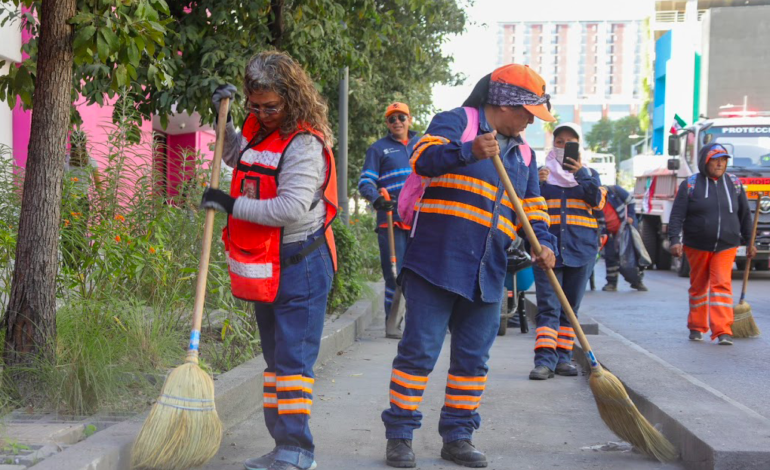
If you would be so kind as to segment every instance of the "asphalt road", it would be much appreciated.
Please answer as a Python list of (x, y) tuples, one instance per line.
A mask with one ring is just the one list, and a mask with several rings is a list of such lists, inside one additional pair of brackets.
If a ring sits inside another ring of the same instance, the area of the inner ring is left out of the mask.
[[(670, 364), (765, 417), (770, 418), (768, 399), (770, 387), (770, 281), (770, 272), (753, 272), (750, 279), (746, 299), (750, 303), (755, 320), (764, 334), (757, 338), (734, 340), (734, 346), (720, 346), (709, 340), (710, 335), (704, 335), (704, 342), (689, 342), (687, 324), (689, 279), (677, 277), (672, 271), (646, 271), (644, 281), (650, 292), (637, 292), (621, 279), (616, 293), (600, 291), (604, 283), (604, 266), (601, 262), (596, 269), (596, 292), (587, 292), (580, 310), (580, 315), (592, 317), (605, 326), (652, 353)], [(733, 291), (736, 302), (739, 298), (743, 274), (734, 270)]]

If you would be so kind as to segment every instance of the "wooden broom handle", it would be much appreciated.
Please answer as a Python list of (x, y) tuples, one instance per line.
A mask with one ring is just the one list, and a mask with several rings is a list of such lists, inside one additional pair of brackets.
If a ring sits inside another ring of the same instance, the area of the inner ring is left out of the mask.
[[(501, 160), (499, 155), (495, 155), (492, 160), (507, 194), (513, 205), (518, 221), (522, 224), (525, 234), (533, 249), (536, 255), (540, 255), (542, 251), (542, 247), (536, 237), (533, 229), (529, 221)], [(596, 360), (592, 352), (590, 345), (566, 296), (556, 276), (551, 268), (545, 270), (550, 283), (558, 298), (564, 311), (573, 327), (576, 335), (580, 343), (591, 363), (592, 369), (597, 369), (601, 367)]]
[[(398, 277), (397, 274), (397, 261), (395, 245), (395, 239), (393, 218), (392, 209), (391, 211), (387, 211), (388, 237), (390, 256), (391, 267), (393, 272), (394, 277)], [(380, 188), (380, 194), (384, 197), (386, 201), (391, 201), (390, 196), (386, 188)]]
[[(191, 340), (187, 361), (198, 363), (198, 344), (202, 322), (205, 299), (208, 272), (216, 209), (206, 209), (201, 255), (199, 264), (194, 306)], [(220, 102), (217, 125), (215, 150), (211, 169), (212, 173), (209, 188), (218, 189), (221, 164), (230, 98), (223, 98)]]
[[(747, 250), (755, 244), (756, 235), (760, 213), (760, 203), (763, 193), (761, 192), (757, 194), (755, 213), (750, 241), (747, 246)], [(739, 303), (743, 303), (744, 302), (751, 266), (751, 259), (747, 258), (743, 276), (743, 282), (741, 295)]]

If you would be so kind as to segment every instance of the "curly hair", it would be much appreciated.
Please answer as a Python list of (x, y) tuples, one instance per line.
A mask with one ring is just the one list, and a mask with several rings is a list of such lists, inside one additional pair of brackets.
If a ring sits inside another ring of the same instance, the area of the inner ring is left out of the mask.
[(308, 125), (322, 134), (326, 145), (330, 147), (333, 145), (333, 135), (327, 118), (328, 106), (316, 89), (312, 81), (302, 67), (286, 53), (275, 51), (263, 51), (252, 57), (246, 67), (244, 82), (244, 90), (246, 97), (256, 91), (270, 91), (279, 95), (283, 99), (285, 116), (280, 128), (281, 135), (285, 136), (294, 132), (304, 125)]

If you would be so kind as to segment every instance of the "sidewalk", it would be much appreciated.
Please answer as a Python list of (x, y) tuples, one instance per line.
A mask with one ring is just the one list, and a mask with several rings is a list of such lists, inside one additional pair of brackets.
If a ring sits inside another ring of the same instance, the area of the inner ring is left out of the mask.
[[(527, 380), (532, 365), (534, 333), (523, 335), (517, 330), (510, 330), (506, 336), (498, 337), (492, 351), (489, 380), (480, 411), (483, 422), (473, 441), (487, 454), (490, 469), (505, 470), (557, 468), (610, 470), (681, 469), (677, 464), (662, 464), (635, 453), (626, 451), (598, 451), (585, 448), (619, 441), (601, 421), (585, 377), (570, 378), (558, 376), (545, 382)], [(385, 340), (381, 317), (364, 335), (361, 340), (317, 370), (311, 427), (317, 445), (316, 458), (320, 470), (384, 469), (385, 438), (380, 414), (386, 406), (391, 364), (397, 345), (396, 340)], [(442, 405), (449, 358), (448, 347), (445, 347), (427, 388), (421, 410), (425, 416), (424, 425), (416, 434), (414, 444), (419, 469), (458, 469), (463, 467), (439, 459), (441, 440), (437, 430), (438, 417)], [(204, 469), (209, 470), (241, 469), (243, 460), (270, 451), (274, 443), (264, 427), (262, 413), (258, 412), (226, 433), (220, 452)]]

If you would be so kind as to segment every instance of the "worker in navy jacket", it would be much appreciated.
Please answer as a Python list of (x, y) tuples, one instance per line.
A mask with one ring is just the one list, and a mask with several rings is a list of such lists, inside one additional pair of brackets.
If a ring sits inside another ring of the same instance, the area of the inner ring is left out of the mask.
[[(385, 118), (389, 134), (371, 145), (368, 150), (358, 185), (359, 191), (364, 198), (372, 204), (377, 213), (377, 228), (382, 272), (385, 283), (384, 309), (387, 322), (396, 289), (396, 280), (391, 267), (387, 228), (387, 212), (392, 211), (394, 226), (397, 268), (400, 269), (403, 259), (408, 234), (410, 227), (402, 222), (397, 212), (397, 202), (399, 194), (407, 177), (412, 171), (409, 160), (416, 137), (416, 133), (409, 130), (412, 120), (408, 106), (403, 103), (395, 102), (386, 107)], [(386, 188), (391, 200), (387, 201), (381, 193), (381, 188)]]
[[(529, 67), (512, 64), (498, 69), (481, 80), (465, 104), (471, 110), (460, 108), (435, 115), (424, 135), (415, 146), (411, 161), (415, 173), (427, 178), (424, 195), (416, 205), (414, 225), (400, 278), (406, 297), (407, 312), (404, 331), (393, 366), (390, 385), (390, 407), (382, 413), (387, 438), (386, 463), (394, 467), (414, 467), (416, 463), (412, 445), (413, 431), (421, 426), (420, 402), (442, 347), (448, 327), (451, 332), (451, 356), (446, 385), (445, 402), (439, 419), (439, 432), (444, 442), (440, 457), (465, 466), (486, 467), (486, 456), (473, 445), (472, 436), (481, 421), (478, 410), (487, 379), (489, 352), (500, 325), (500, 313), (507, 262), (506, 250), (517, 236), (518, 222), (491, 158), (496, 155), (500, 156), (544, 251), (533, 260), (544, 267), (555, 265), (555, 237), (549, 233), (545, 201), (540, 197), (536, 163), (520, 134), (537, 117), (552, 122), (544, 80)], [(474, 140), (463, 142), (463, 136), (470, 121), (469, 116), (479, 117)]]
[[(553, 129), (554, 145), (547, 157), (545, 166), (550, 172), (541, 187), (541, 193), (547, 203), (550, 222), (550, 231), (558, 240), (558, 255), (554, 272), (576, 316), (597, 254), (597, 235), (598, 225), (592, 211), (602, 209), (606, 201), (606, 191), (602, 188), (598, 172), (586, 167), (580, 157), (576, 160), (564, 156), (564, 148), (568, 142), (581, 142), (581, 128), (572, 123), (564, 123)], [(562, 309), (561, 304), (544, 270), (536, 266), (534, 270), (538, 307), (534, 367), (529, 376), (530, 380), (545, 380), (553, 377), (554, 373), (565, 376), (577, 376), (577, 371), (571, 360), (575, 334), (571, 324)]]
[[(602, 231), (609, 237), (604, 249), (604, 254), (606, 269), (606, 284), (601, 290), (611, 292), (617, 291), (617, 285), (620, 268), (620, 255), (618, 250), (619, 244), (617, 237), (624, 219), (628, 224), (636, 226), (635, 201), (633, 195), (618, 185), (606, 186), (607, 194), (607, 202), (601, 214)], [(642, 280), (643, 272), (639, 271), (638, 276), (639, 282), (631, 282), (631, 288), (641, 291), (648, 291)]]

